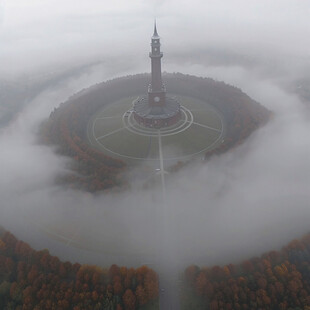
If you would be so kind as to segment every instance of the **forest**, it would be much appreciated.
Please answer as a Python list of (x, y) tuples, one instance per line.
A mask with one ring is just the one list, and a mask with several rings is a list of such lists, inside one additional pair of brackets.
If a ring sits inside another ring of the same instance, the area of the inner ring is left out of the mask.
[(113, 265), (109, 268), (105, 269), (95, 266), (60, 261), (56, 256), (52, 256), (47, 250), (35, 251), (26, 243), (19, 240), (8, 231), (1, 230), (0, 235), (0, 309), (13, 310), (63, 310), (67, 309), (74, 310), (131, 310), (140, 309), (145, 310), (158, 309), (158, 276), (154, 271), (146, 266), (142, 266), (136, 269)]
[[(188, 309), (233, 310), (250, 310), (254, 309), (275, 310), (310, 310), (310, 234), (306, 234), (301, 240), (294, 240), (284, 247), (279, 251), (272, 251), (264, 254), (258, 258), (257, 257), (246, 260), (239, 264), (235, 265), (231, 264), (224, 266), (203, 267), (203, 268), (193, 265), (188, 267), (185, 272), (184, 276), (189, 289), (189, 293), (184, 301)], [(195, 307), (191, 306), (195, 303)]]
[[(53, 309), (62, 310), (69, 309), (76, 310), (99, 309), (114, 310), (149, 310), (158, 309), (158, 275), (145, 265), (135, 269), (113, 265), (106, 269), (96, 266), (61, 261), (56, 256), (52, 256), (46, 249), (38, 251), (34, 250), (26, 243), (19, 240), (9, 232), (1, 229), (0, 234), (0, 309), (15, 310), (37, 310)], [(182, 301), (183, 309), (203, 310), (250, 310), (254, 309), (279, 310), (310, 310), (310, 233), (298, 240), (293, 240), (279, 251), (271, 251), (259, 257), (254, 257), (237, 264), (229, 264), (225, 266), (199, 267), (195, 265), (190, 266), (185, 270), (184, 275), (186, 290), (182, 295)]]
[[(69, 156), (75, 160), (71, 168), (73, 172), (60, 177), (58, 181), (76, 188), (80, 188), (92, 192), (130, 186), (123, 176), (126, 169), (126, 163), (120, 160), (106, 155), (90, 146), (86, 136), (86, 130), (88, 122), (92, 115), (105, 105), (126, 97), (141, 95), (146, 91), (149, 78), (148, 74), (141, 74), (116, 79), (99, 84), (80, 92), (72, 97), (52, 112), (48, 120), (42, 125), (41, 136), (44, 143), (57, 145), (59, 154)], [(223, 114), (226, 124), (226, 134), (225, 141), (217, 148), (206, 153), (206, 159), (224, 152), (240, 144), (255, 130), (266, 123), (271, 115), (271, 112), (250, 98), (239, 89), (221, 82), (215, 81), (209, 78), (202, 78), (177, 73), (173, 74), (164, 74), (168, 89), (172, 93), (200, 99), (214, 106)], [(182, 163), (178, 163), (178, 168), (182, 167)]]

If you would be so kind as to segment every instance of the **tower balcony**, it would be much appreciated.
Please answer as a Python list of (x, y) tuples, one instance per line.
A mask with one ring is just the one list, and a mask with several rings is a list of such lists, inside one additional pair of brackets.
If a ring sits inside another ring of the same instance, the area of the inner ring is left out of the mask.
[(149, 53), (149, 57), (154, 58), (159, 58), (163, 57), (163, 52), (160, 52), (155, 54), (151, 52)]

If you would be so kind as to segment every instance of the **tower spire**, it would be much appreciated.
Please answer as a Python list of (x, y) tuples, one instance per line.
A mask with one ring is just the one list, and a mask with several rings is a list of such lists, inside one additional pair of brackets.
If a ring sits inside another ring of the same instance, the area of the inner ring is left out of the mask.
[(153, 37), (159, 37), (158, 33), (157, 32), (156, 19), (154, 21), (154, 32)]

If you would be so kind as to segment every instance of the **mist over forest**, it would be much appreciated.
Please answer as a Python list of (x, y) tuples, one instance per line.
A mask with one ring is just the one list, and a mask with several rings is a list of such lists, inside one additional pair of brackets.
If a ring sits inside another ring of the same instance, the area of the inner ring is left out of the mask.
[[(242, 145), (229, 152), (213, 158), (206, 164), (194, 163), (176, 174), (167, 185), (167, 205), (170, 213), (168, 225), (169, 229), (166, 245), (182, 267), (192, 263), (224, 264), (279, 248), (292, 239), (309, 232), (310, 141), (308, 135), (310, 128), (310, 74), (310, 46), (306, 40), (310, 35), (309, 2), (305, 0), (246, 1), (242, 0), (214, 2), (197, 0), (191, 1), (130, 1), (119, 0), (112, 2), (95, 0), (90, 3), (63, 2), (47, 0), (41, 1), (10, 0), (0, 3), (0, 122), (0, 159), (1, 163), (0, 186), (0, 224), (37, 248), (48, 247), (47, 238), (40, 230), (40, 226), (69, 222), (77, 226), (77, 235), (91, 237), (88, 242), (100, 242), (109, 248), (109, 253), (84, 252), (67, 243), (60, 246), (50, 240), (51, 253), (65, 259), (75, 260), (77, 255), (86, 263), (118, 263), (141, 264), (146, 257), (155, 255), (160, 247), (162, 223), (154, 221), (161, 207), (160, 189), (146, 190), (129, 190), (123, 193), (96, 195), (62, 188), (53, 181), (68, 168), (70, 159), (58, 156), (53, 148), (38, 144), (37, 135), (42, 121), (49, 117), (52, 110), (75, 93), (96, 83), (125, 75), (151, 71), (148, 58), (149, 42), (155, 16), (162, 41), (163, 59), (163, 70), (212, 78), (236, 86), (274, 113), (273, 119), (265, 126), (257, 131)], [(141, 253), (141, 258), (132, 258), (132, 252)]]

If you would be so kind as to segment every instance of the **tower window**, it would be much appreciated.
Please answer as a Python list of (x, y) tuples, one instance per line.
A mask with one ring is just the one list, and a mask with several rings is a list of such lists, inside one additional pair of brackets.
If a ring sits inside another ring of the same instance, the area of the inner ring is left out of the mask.
[(157, 51), (157, 48), (154, 48), (155, 51)]

